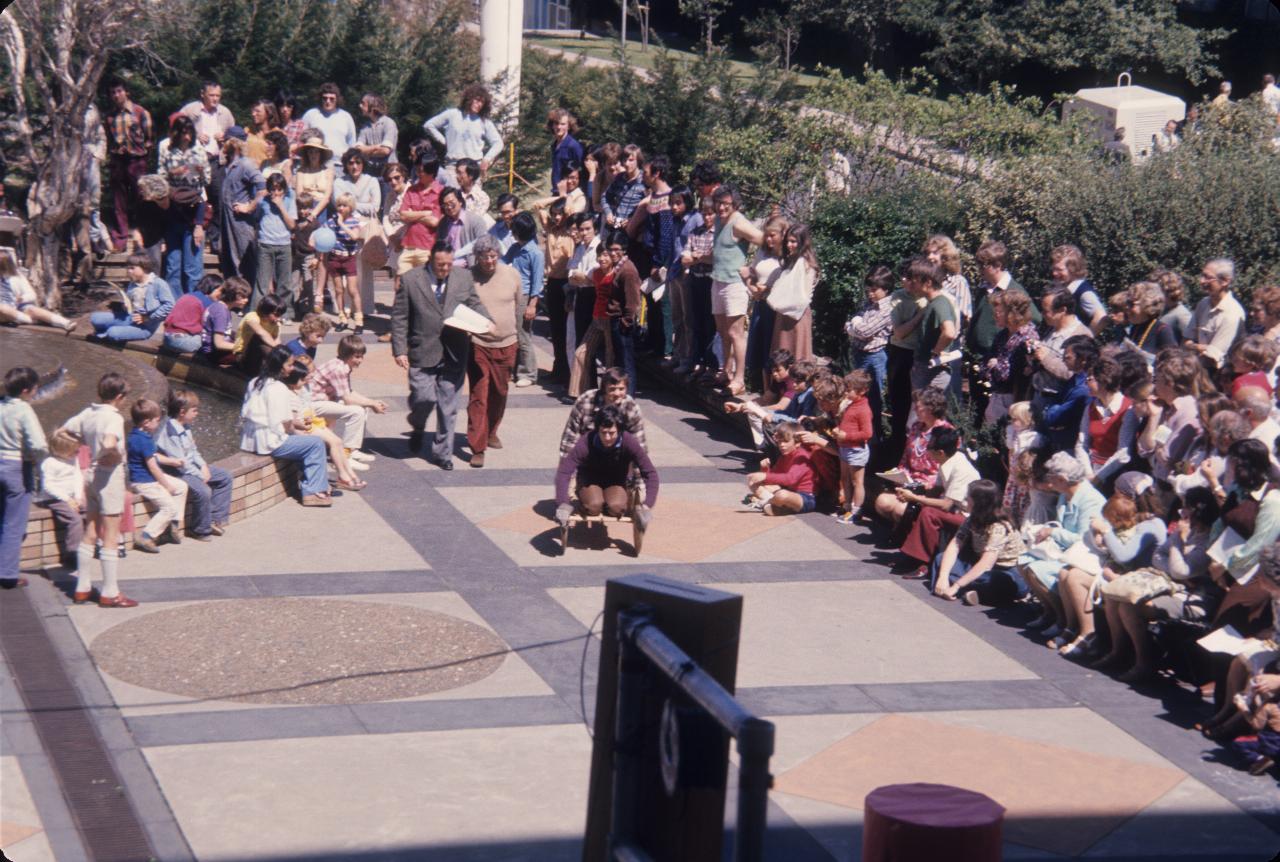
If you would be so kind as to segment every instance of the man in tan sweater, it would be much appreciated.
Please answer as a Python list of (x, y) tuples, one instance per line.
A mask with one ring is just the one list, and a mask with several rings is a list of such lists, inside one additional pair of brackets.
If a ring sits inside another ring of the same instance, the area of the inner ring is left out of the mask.
[(467, 434), (472, 453), (470, 464), (472, 468), (483, 468), (486, 448), (499, 449), (503, 447), (496, 433), (505, 412), (510, 377), (517, 358), (517, 334), (522, 293), (519, 274), (510, 266), (499, 262), (500, 244), (490, 235), (483, 235), (474, 242), (472, 272), (475, 290), (496, 326), (491, 333), (474, 336), (467, 372), (470, 393), (467, 415)]

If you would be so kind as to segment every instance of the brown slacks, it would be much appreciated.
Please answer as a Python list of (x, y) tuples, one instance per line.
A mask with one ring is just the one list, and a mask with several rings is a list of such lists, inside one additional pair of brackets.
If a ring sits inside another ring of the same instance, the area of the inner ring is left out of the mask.
[(613, 516), (627, 515), (628, 496), (626, 487), (621, 485), (613, 485), (602, 487), (598, 485), (585, 485), (578, 487), (577, 494), (583, 510), (585, 514), (592, 515), (607, 514)]
[(510, 376), (516, 360), (519, 345), (514, 343), (506, 347), (494, 348), (473, 344), (467, 368), (469, 399), (467, 411), (467, 434), (469, 446), (474, 454), (487, 450), (489, 438), (496, 434), (506, 408)]

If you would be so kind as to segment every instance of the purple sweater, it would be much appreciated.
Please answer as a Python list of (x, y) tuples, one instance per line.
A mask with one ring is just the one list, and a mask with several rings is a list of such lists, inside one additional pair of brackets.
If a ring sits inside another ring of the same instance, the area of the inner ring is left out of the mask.
[(608, 449), (602, 446), (595, 431), (580, 436), (568, 454), (561, 459), (555, 479), (556, 505), (570, 503), (569, 482), (576, 472), (579, 486), (596, 485), (603, 487), (625, 485), (632, 464), (638, 466), (644, 478), (646, 493), (644, 505), (652, 509), (656, 501), (659, 488), (659, 477), (649, 457), (637, 439), (628, 432), (622, 432), (618, 443)]

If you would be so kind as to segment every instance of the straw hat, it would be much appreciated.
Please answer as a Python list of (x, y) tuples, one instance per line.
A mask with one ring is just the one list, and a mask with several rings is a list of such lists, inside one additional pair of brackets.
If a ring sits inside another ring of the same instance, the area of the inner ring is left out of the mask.
[(303, 141), (299, 146), (299, 153), (304, 150), (311, 149), (316, 150), (324, 154), (325, 160), (330, 160), (334, 157), (331, 149), (324, 145), (323, 141), (312, 139)]

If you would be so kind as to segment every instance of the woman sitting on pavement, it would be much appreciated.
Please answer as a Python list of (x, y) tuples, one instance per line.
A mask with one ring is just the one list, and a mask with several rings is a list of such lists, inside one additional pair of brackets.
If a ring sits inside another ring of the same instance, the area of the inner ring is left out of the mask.
[[(946, 419), (947, 400), (944, 391), (932, 388), (927, 388), (914, 393), (914, 404), (917, 420), (909, 429), (906, 445), (898, 471), (904, 474), (907, 482), (927, 487), (934, 484), (938, 472), (938, 464), (928, 456), (930, 434), (936, 429), (953, 427)], [(907, 507), (901, 500), (896, 491), (883, 492), (876, 497), (874, 505), (877, 514), (895, 524), (900, 520)]]
[[(1088, 482), (1086, 468), (1071, 453), (1058, 451), (1046, 462), (1044, 486), (1058, 494), (1052, 523), (1031, 527), (1036, 532), (1028, 538), (1038, 544), (1051, 540), (1059, 556), (1085, 539), (1093, 519), (1101, 513), (1107, 499)], [(1019, 569), (1027, 585), (1044, 607), (1044, 614), (1028, 628), (1041, 630), (1041, 635), (1050, 639), (1060, 636), (1066, 627), (1067, 621), (1058, 592), (1058, 579), (1065, 565), (1058, 557), (1047, 557), (1028, 551), (1019, 558)]]
[[(1103, 609), (1107, 619), (1111, 642), (1110, 651), (1089, 666), (1101, 670), (1125, 669), (1117, 678), (1124, 683), (1149, 678), (1155, 668), (1154, 642), (1148, 628), (1150, 622), (1176, 621), (1204, 629), (1217, 608), (1223, 593), (1208, 577), (1209, 556), (1213, 528), (1221, 509), (1208, 488), (1199, 487), (1188, 490), (1176, 524), (1156, 551), (1150, 567), (1125, 577), (1141, 590), (1121, 590), (1118, 581), (1112, 581), (1104, 590)], [(1142, 577), (1149, 579), (1147, 585), (1133, 583)]]
[(1097, 594), (1096, 588), (1113, 581), (1131, 571), (1150, 566), (1154, 553), (1167, 535), (1166, 525), (1159, 518), (1151, 517), (1143, 520), (1132, 498), (1118, 492), (1105, 505), (1100, 516), (1095, 516), (1089, 523), (1094, 546), (1098, 551), (1101, 568), (1100, 574), (1069, 565), (1064, 568), (1059, 577), (1059, 589), (1068, 628), (1060, 637), (1059, 652), (1064, 657), (1091, 658), (1095, 634), (1095, 614), (1093, 600)]
[(300, 462), (302, 473), (300, 484), (302, 506), (327, 507), (332, 505), (326, 468), (326, 448), (324, 440), (309, 434), (310, 424), (304, 420), (293, 417), (291, 391), (283, 381), (293, 369), (293, 356), (286, 346), (277, 346), (268, 353), (262, 363), (259, 375), (248, 383), (241, 412), (242, 424), (241, 449), (282, 460)]
[[(567, 526), (574, 509), (569, 492), (570, 481), (576, 474), (578, 503), (585, 515), (592, 516), (604, 514), (619, 517), (631, 514), (642, 531), (647, 528), (659, 492), (659, 476), (643, 446), (636, 437), (626, 430), (626, 419), (618, 407), (608, 404), (594, 414), (594, 430), (581, 436), (560, 462), (555, 479), (556, 497), (556, 519), (562, 527)], [(629, 511), (627, 484), (633, 468), (638, 469), (644, 479), (645, 495), (643, 503), (633, 512)]]
[(1026, 595), (1027, 588), (1016, 568), (1017, 558), (1025, 548), (1020, 534), (1001, 505), (1002, 493), (996, 482), (984, 479), (971, 482), (967, 491), (966, 506), (968, 517), (940, 555), (936, 557), (930, 571), (930, 589), (937, 596), (949, 600), (960, 597), (966, 605), (986, 604), (993, 605), (1006, 603)]

